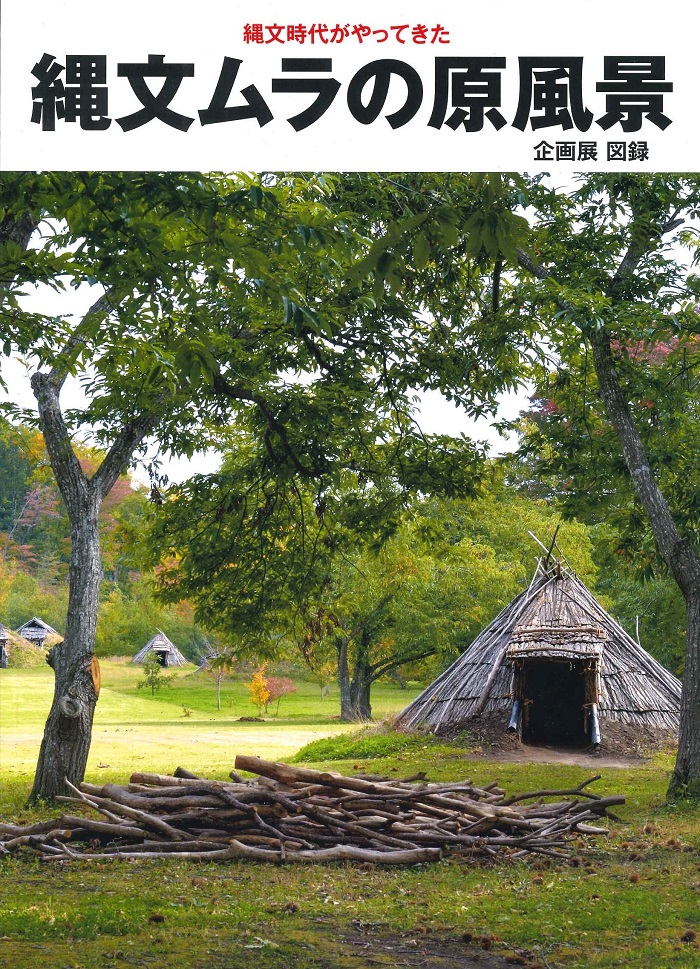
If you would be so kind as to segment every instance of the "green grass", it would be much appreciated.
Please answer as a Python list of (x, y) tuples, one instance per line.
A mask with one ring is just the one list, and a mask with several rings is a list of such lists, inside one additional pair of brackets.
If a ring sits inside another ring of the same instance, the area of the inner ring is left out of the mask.
[[(700, 947), (685, 934), (700, 931), (700, 808), (691, 804), (666, 805), (664, 799), (671, 759), (661, 755), (633, 767), (603, 768), (594, 789), (601, 794), (623, 793), (627, 799), (609, 837), (581, 841), (571, 864), (533, 862), (461, 863), (449, 857), (435, 865), (389, 870), (347, 864), (301, 867), (175, 862), (71, 863), (57, 868), (26, 856), (0, 859), (0, 967), (92, 969), (108, 966), (156, 966), (163, 969), (218, 969), (245, 964), (246, 969), (346, 969), (393, 964), (376, 953), (364, 963), (354, 941), (398, 937), (421, 946), (432, 939), (495, 936), (491, 951), (526, 958), (534, 965), (578, 969), (685, 969), (700, 966)], [(577, 785), (594, 771), (573, 766), (496, 762), (470, 757), (466, 748), (415, 740), (399, 749), (400, 737), (390, 733), (342, 735), (334, 699), (322, 701), (309, 686), (282, 701), (279, 721), (243, 725), (235, 718), (252, 713), (243, 684), (228, 683), (223, 691), (233, 702), (217, 714), (213, 686), (181, 675), (172, 690), (153, 698), (136, 690), (137, 670), (106, 662), (90, 770), (91, 779), (122, 781), (132, 767), (169, 772), (179, 763), (212, 776), (226, 777), (237, 751), (290, 758), (313, 737), (337, 734), (323, 758), (321, 746), (306, 748), (305, 758), (317, 751), (311, 765), (350, 773), (364, 769), (397, 777), (423, 770), (434, 780), (470, 777), (479, 785), (496, 780), (510, 792)], [(28, 669), (0, 680), (1, 814), (27, 820), (48, 813), (23, 810), (32, 770), (19, 747), (22, 775), (9, 736), (38, 735), (50, 696), (50, 678)], [(399, 707), (409, 696), (395, 687), (382, 687), (374, 699), (379, 710)], [(464, 944), (464, 965), (470, 965), (475, 950)], [(194, 711), (190, 718), (181, 717), (182, 702)]]
[[(353, 729), (351, 725), (340, 723), (337, 696), (321, 698), (319, 688), (310, 682), (296, 681), (297, 693), (282, 698), (278, 716), (266, 715), (264, 723), (243, 722), (239, 718), (257, 716), (257, 707), (252, 705), (243, 679), (228, 679), (221, 686), (221, 711), (217, 710), (216, 687), (207, 674), (197, 674), (191, 666), (179, 671), (173, 681), (154, 695), (136, 686), (143, 675), (139, 667), (121, 660), (101, 660), (102, 688), (96, 711), (87, 779), (97, 783), (105, 780), (107, 770), (114, 779), (123, 783), (135, 769), (170, 773), (178, 764), (209, 776), (226, 777), (238, 752), (270, 758), (290, 757), (310, 741)], [(35, 767), (44, 724), (52, 700), (53, 674), (46, 665), (36, 669), (0, 670), (0, 775), (6, 780), (0, 795), (0, 813), (8, 809), (7, 784), (15, 791), (29, 783)], [(373, 691), (373, 706), (379, 718), (399, 711), (417, 693), (386, 684), (378, 684)], [(16, 793), (9, 800), (16, 803)]]
[(410, 735), (396, 731), (386, 730), (378, 730), (376, 726), (369, 726), (358, 731), (356, 730), (344, 735), (328, 737), (309, 742), (290, 760), (294, 763), (328, 760), (373, 759), (398, 754), (404, 754), (410, 751), (426, 750), (430, 747), (442, 746), (438, 740), (431, 736)]

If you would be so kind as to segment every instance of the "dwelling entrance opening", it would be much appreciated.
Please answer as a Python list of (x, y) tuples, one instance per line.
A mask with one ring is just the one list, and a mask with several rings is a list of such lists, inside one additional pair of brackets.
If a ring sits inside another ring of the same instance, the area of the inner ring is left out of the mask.
[(522, 665), (522, 695), (525, 701), (522, 729), (522, 738), (525, 743), (570, 746), (583, 746), (590, 742), (588, 735), (588, 719), (586, 707), (586, 697), (590, 692), (590, 685), (587, 681), (595, 675), (590, 663), (582, 660), (529, 660)]

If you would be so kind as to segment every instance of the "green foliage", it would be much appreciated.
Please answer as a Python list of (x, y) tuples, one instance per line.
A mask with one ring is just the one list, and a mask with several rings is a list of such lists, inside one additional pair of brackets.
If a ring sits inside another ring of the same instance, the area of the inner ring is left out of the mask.
[(19, 516), (30, 486), (31, 465), (21, 449), (13, 438), (11, 425), (0, 416), (0, 479), (2, 486), (0, 493), (0, 532), (9, 533)]
[[(457, 225), (465, 212), (482, 213), (481, 185), (459, 184), (440, 194), (440, 178), (412, 176), (411, 203), (383, 175), (318, 176), (286, 173), (270, 176), (103, 172), (99, 173), (2, 174), (6, 219), (27, 214), (52, 221), (54, 232), (44, 234), (41, 251), (9, 259), (2, 281), (8, 349), (32, 350), (62, 373), (78, 373), (89, 363), (89, 404), (70, 415), (71, 428), (89, 428), (106, 448), (131, 415), (149, 413), (164, 449), (188, 453), (217, 439), (221, 424), (246, 412), (257, 425), (271, 454), (314, 477), (329, 471), (340, 451), (339, 434), (349, 442), (366, 423), (410, 412), (412, 390), (424, 386), (469, 390), (459, 365), (468, 336), (466, 324), (425, 316), (425, 295), (437, 280), (432, 262), (409, 300), (410, 286), (394, 295), (404, 263), (395, 251), (399, 245), (446, 254), (458, 241)], [(68, 317), (30, 314), (18, 300), (24, 286), (50, 286), (60, 292), (67, 280), (109, 292), (112, 307), (99, 304), (78, 323), (79, 339), (67, 339), (77, 325)], [(483, 218), (502, 241), (508, 236), (493, 221), (516, 225), (500, 188)], [(478, 231), (488, 252), (496, 251), (486, 229)], [(463, 279), (442, 281), (457, 293)], [(304, 373), (304, 383), (289, 378)]]
[[(351, 468), (338, 469), (336, 476), (314, 482), (279, 463), (249, 435), (236, 434), (221, 472), (206, 477), (198, 475), (170, 491), (170, 500), (155, 511), (149, 541), (152, 564), (164, 562), (157, 575), (161, 598), (171, 602), (187, 596), (195, 602), (199, 621), (241, 638), (240, 649), (263, 654), (267, 648), (277, 652), (281, 643), (268, 641), (276, 627), (288, 626), (307, 600), (325, 583), (333, 560), (360, 547), (378, 549), (396, 530), (407, 505), (421, 483), (427, 489), (472, 492), (477, 480), (475, 450), (466, 442), (457, 441), (451, 452), (438, 446), (433, 467), (427, 450), (413, 449), (411, 439), (386, 435), (384, 443), (369, 443), (370, 430), (367, 426), (363, 467), (351, 456)], [(445, 478), (449, 452), (454, 462), (463, 457), (461, 470), (450, 469), (448, 485)], [(332, 447), (347, 446), (347, 439), (338, 437)]]
[[(534, 198), (533, 231), (537, 248), (534, 264), (548, 269), (539, 279), (521, 263), (513, 284), (513, 303), (527, 308), (532, 321), (545, 333), (553, 354), (532, 359), (530, 372), (536, 388), (532, 409), (520, 423), (522, 463), (514, 474), (556, 497), (564, 511), (592, 523), (604, 520), (618, 531), (621, 552), (637, 557), (639, 572), (650, 579), (657, 553), (650, 525), (632, 486), (617, 434), (603, 408), (591, 352), (591, 337), (598, 332), (611, 342), (614, 366), (651, 466), (682, 534), (698, 546), (698, 483), (700, 479), (696, 443), (700, 429), (696, 373), (699, 365), (697, 278), (692, 268), (697, 256), (697, 232), (692, 223), (700, 213), (700, 180), (696, 175), (586, 175), (570, 195), (542, 191)], [(522, 318), (510, 312), (510, 324), (523, 333)]]
[[(294, 481), (287, 489), (265, 480), (253, 450), (247, 462), (232, 454), (220, 475), (190, 480), (157, 512), (151, 542), (172, 559), (160, 573), (161, 593), (166, 599), (190, 596), (201, 619), (225, 633), (236, 632), (240, 637), (236, 654), (283, 656), (295, 641), (310, 669), (319, 673), (334, 665), (342, 682), (346, 672), (352, 689), (364, 691), (366, 712), (371, 683), (401, 667), (410, 677), (427, 679), (464, 649), (485, 624), (529, 582), (540, 552), (527, 530), (549, 542), (560, 517), (543, 503), (520, 497), (504, 484), (497, 466), (488, 469), (479, 498), (408, 500), (411, 495), (384, 478), (374, 484), (347, 473), (339, 488), (319, 490)], [(593, 582), (595, 570), (585, 529), (575, 522), (562, 524), (557, 542), (585, 582)]]
[(0, 605), (2, 609), (2, 623), (10, 628), (16, 629), (34, 616), (38, 616), (59, 631), (64, 628), (67, 608), (67, 596), (65, 588), (47, 589), (37, 578), (22, 572), (17, 572), (8, 581), (4, 595), (0, 599)]
[(147, 655), (142, 664), (143, 672), (143, 677), (137, 684), (138, 689), (150, 689), (153, 696), (165, 687), (170, 687), (177, 674), (164, 674), (160, 661), (155, 651), (150, 651)]
[(624, 542), (613, 527), (603, 522), (589, 530), (594, 544), (594, 556), (600, 571), (598, 589), (614, 617), (634, 639), (638, 635), (642, 646), (675, 675), (682, 676), (684, 663), (686, 614), (685, 605), (679, 589), (658, 561), (651, 561), (641, 577), (638, 556), (625, 554)]
[(315, 762), (378, 758), (425, 750), (439, 742), (431, 737), (381, 730), (374, 728), (363, 728), (362, 730), (333, 737), (329, 737), (314, 741), (306, 745), (291, 759), (291, 763)]
[(184, 603), (177, 606), (165, 607), (154, 599), (152, 577), (148, 575), (138, 577), (132, 576), (129, 593), (123, 593), (117, 588), (113, 589), (99, 605), (96, 651), (98, 656), (133, 656), (155, 633), (155, 629), (162, 629), (188, 659), (194, 662), (202, 655), (206, 641), (205, 632), (194, 622), (191, 609)]

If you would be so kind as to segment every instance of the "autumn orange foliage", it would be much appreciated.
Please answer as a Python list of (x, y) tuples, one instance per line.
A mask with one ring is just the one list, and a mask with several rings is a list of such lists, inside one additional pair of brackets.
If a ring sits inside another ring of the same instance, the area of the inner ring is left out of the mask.
[(268, 681), (265, 675), (267, 664), (262, 664), (254, 674), (251, 681), (245, 685), (251, 692), (250, 702), (258, 706), (258, 715), (261, 716), (271, 697), (271, 693), (268, 685)]

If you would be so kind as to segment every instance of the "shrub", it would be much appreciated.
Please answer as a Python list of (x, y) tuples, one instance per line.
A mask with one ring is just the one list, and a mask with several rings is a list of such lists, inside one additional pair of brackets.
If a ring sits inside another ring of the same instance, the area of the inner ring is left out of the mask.
[(251, 692), (250, 702), (258, 706), (258, 714), (261, 718), (265, 709), (265, 712), (271, 696), (268, 681), (265, 675), (266, 668), (266, 664), (262, 664), (254, 674), (251, 681), (245, 685)]
[(171, 681), (175, 678), (176, 674), (164, 675), (162, 669), (159, 659), (155, 652), (150, 651), (143, 663), (143, 667), (144, 677), (137, 684), (137, 689), (146, 688), (150, 688), (153, 696), (163, 687), (171, 685)]
[(292, 680), (286, 677), (270, 677), (266, 680), (269, 693), (269, 698), (265, 705), (265, 712), (267, 712), (267, 707), (270, 702), (277, 702), (277, 706), (275, 712), (275, 716), (278, 715), (281, 698), (286, 695), (297, 692), (297, 689)]
[(413, 750), (423, 749), (438, 742), (435, 738), (423, 735), (414, 735), (391, 731), (377, 731), (375, 727), (347, 734), (316, 740), (306, 745), (292, 758), (292, 762), (303, 762), (354, 759), (368, 759), (388, 756)]

